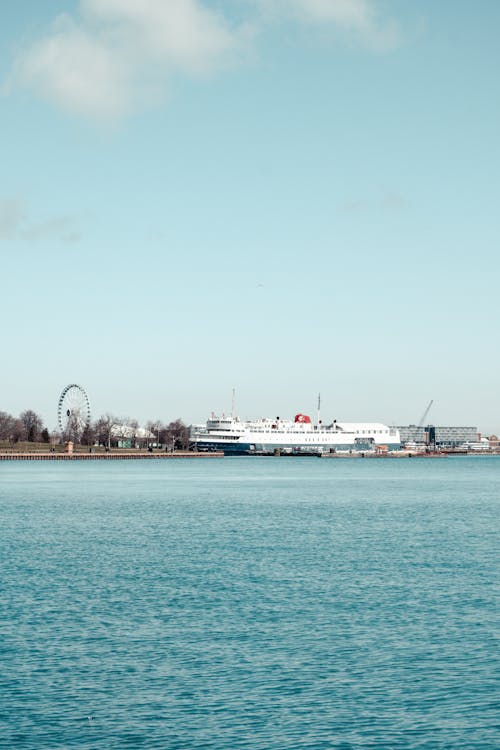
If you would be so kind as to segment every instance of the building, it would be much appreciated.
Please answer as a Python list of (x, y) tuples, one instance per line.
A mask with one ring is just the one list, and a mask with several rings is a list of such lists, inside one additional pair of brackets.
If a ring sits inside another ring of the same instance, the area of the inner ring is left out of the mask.
[[(474, 426), (435, 426), (435, 442), (437, 446), (444, 448), (456, 448), (467, 443), (476, 443), (478, 440), (478, 429)], [(428, 427), (410, 425), (397, 427), (400, 433), (402, 445), (409, 443), (428, 444)]]
[(129, 448), (140, 447), (156, 439), (155, 435), (145, 428), (114, 424), (111, 428), (110, 435), (110, 443), (112, 447), (123, 448)]

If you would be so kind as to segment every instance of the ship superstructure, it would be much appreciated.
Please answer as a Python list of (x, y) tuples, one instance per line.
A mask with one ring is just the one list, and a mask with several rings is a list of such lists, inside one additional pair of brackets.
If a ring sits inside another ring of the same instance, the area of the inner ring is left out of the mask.
[(397, 429), (381, 423), (351, 423), (334, 421), (324, 426), (320, 420), (315, 426), (308, 415), (297, 413), (293, 420), (266, 418), (244, 421), (234, 416), (217, 416), (213, 413), (205, 425), (196, 425), (191, 428), (191, 442), (194, 449), (201, 451), (222, 451), (228, 455), (267, 455), (277, 453), (295, 455), (319, 454), (331, 452), (359, 452), (379, 449), (396, 450), (400, 448), (400, 437)]

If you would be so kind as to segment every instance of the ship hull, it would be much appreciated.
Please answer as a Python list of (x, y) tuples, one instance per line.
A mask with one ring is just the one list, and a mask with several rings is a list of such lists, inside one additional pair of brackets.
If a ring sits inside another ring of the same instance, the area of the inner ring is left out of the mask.
[[(295, 443), (270, 443), (230, 442), (226, 443), (222, 441), (200, 440), (195, 443), (196, 450), (204, 452), (223, 451), (224, 455), (231, 456), (258, 455), (274, 455), (278, 453), (282, 455), (316, 455), (325, 453), (336, 452), (346, 453), (350, 452), (375, 451), (376, 445), (368, 443), (340, 443), (333, 446), (325, 443), (299, 445)], [(400, 443), (384, 444), (389, 451), (400, 450)]]

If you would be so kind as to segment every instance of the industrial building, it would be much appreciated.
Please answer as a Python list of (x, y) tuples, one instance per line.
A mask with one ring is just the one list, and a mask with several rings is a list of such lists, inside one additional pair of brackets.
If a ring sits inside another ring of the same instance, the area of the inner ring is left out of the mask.
[(402, 444), (412, 443), (423, 444), (428, 444), (431, 431), (435, 438), (435, 445), (442, 448), (456, 448), (465, 444), (474, 443), (478, 441), (478, 428), (475, 426), (436, 426), (428, 427), (413, 425), (408, 425), (404, 426), (398, 426)]

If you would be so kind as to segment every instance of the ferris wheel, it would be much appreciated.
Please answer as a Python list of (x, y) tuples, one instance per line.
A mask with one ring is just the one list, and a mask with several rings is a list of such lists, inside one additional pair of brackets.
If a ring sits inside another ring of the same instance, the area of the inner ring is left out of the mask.
[(78, 440), (82, 435), (84, 431), (90, 424), (90, 403), (86, 392), (84, 388), (77, 384), (69, 384), (63, 390), (59, 399), (58, 406), (58, 423), (60, 431), (66, 436), (71, 439)]

